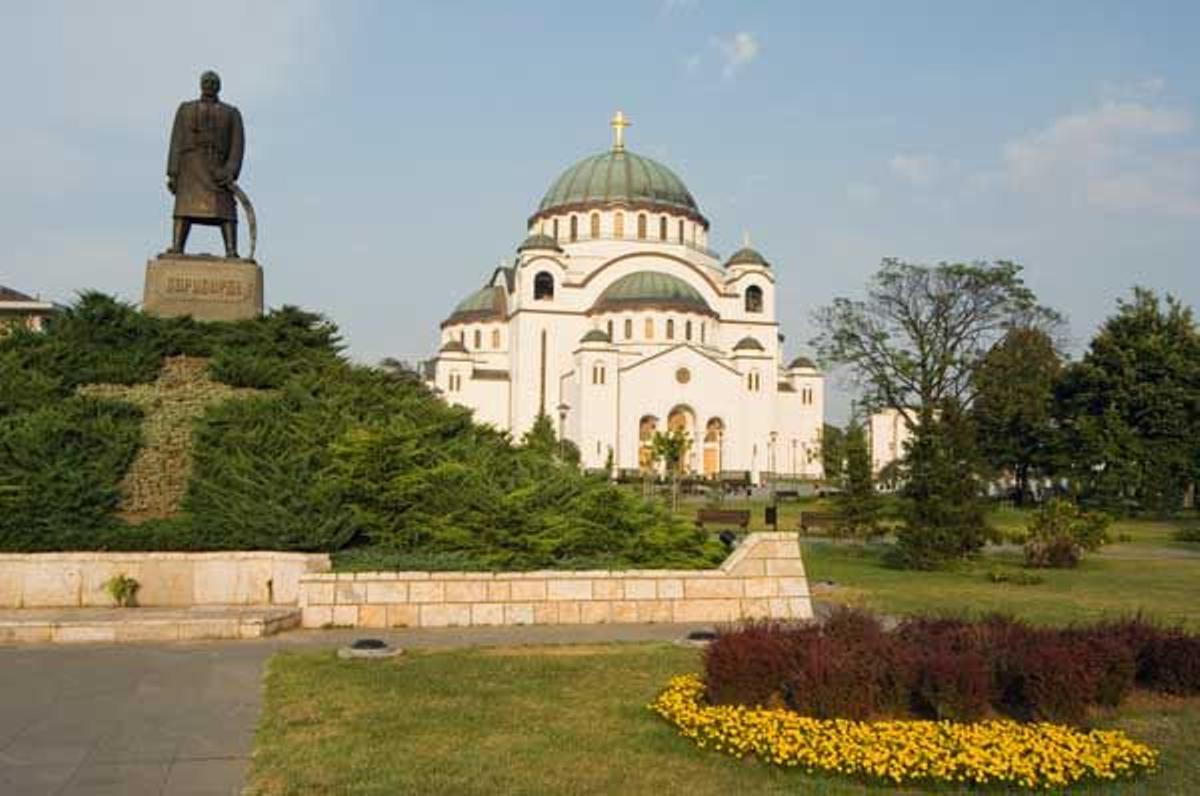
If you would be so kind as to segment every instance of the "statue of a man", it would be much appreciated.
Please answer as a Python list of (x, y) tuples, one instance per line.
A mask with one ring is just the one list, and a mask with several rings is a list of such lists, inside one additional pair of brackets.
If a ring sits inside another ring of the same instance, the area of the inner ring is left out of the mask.
[(214, 71), (205, 71), (200, 78), (201, 95), (199, 100), (182, 102), (176, 114), (171, 137), (167, 170), (167, 187), (175, 195), (173, 240), (170, 253), (182, 255), (192, 224), (220, 226), (227, 258), (237, 258), (237, 217), (233, 187), (240, 173), (244, 151), (244, 135), (242, 119), (237, 108), (219, 101), (220, 78)]

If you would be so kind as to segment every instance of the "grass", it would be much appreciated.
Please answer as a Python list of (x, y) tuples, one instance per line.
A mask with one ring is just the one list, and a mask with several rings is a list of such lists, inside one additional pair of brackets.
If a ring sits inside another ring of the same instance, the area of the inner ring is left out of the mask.
[[(1141, 611), (1164, 622), (1185, 624), (1194, 631), (1200, 628), (1200, 544), (1175, 542), (1172, 538), (1179, 525), (1173, 522), (1119, 521), (1110, 529), (1113, 539), (1124, 533), (1130, 541), (1105, 546), (1100, 554), (1086, 555), (1079, 568), (1071, 570), (1034, 570), (1044, 581), (1035, 585), (991, 582), (987, 574), (993, 570), (1015, 574), (1023, 571), (1019, 549), (990, 548), (976, 560), (947, 571), (917, 572), (889, 568), (882, 562), (886, 546), (809, 541), (802, 542), (805, 566), (818, 598), (859, 605), (887, 613), (902, 614), (953, 612), (966, 613), (1007, 612), (1038, 623), (1063, 624)], [(1010, 533), (1025, 524), (1020, 514), (1011, 510), (995, 524)], [(831, 591), (821, 588), (819, 581), (832, 581), (837, 585)]]
[[(778, 768), (697, 748), (644, 707), (671, 675), (699, 668), (696, 651), (663, 644), (417, 652), (395, 662), (340, 661), (330, 653), (283, 653), (272, 660), (267, 678), (264, 716), (260, 725), (248, 792), (268, 796), (321, 793), (356, 794), (650, 794), (809, 793), (836, 796), (879, 793), (956, 793), (955, 788), (892, 788)], [(1161, 771), (1151, 778), (1123, 783), (1085, 786), (1071, 792), (1095, 795), (1200, 793), (1200, 700), (1167, 699), (1138, 694), (1120, 712), (1100, 717), (1097, 723), (1122, 729), (1163, 752)]]

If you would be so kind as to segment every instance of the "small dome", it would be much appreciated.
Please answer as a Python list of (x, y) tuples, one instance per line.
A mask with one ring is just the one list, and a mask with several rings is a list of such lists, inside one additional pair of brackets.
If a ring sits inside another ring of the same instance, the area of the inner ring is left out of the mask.
[(756, 339), (747, 335), (737, 342), (733, 348), (734, 351), (752, 350), (757, 351), (763, 351), (765, 350), (762, 344)]
[(549, 250), (561, 253), (563, 250), (556, 240), (551, 236), (539, 233), (535, 233), (528, 236), (517, 248), (517, 252), (523, 252), (527, 250)]
[(440, 352), (445, 353), (467, 353), (467, 350), (464, 344), (460, 341), (456, 339), (452, 339), (448, 341), (440, 348)]
[(693, 196), (679, 177), (667, 167), (651, 159), (623, 149), (613, 149), (582, 159), (567, 169), (554, 181), (541, 202), (534, 218), (553, 213), (604, 207), (618, 204), (649, 209), (685, 214), (707, 225)]
[(600, 329), (591, 329), (581, 338), (580, 343), (610, 343), (611, 339), (605, 331)]
[(798, 356), (788, 365), (789, 369), (800, 369), (805, 368), (812, 369), (816, 369), (816, 365), (810, 358), (802, 356)]
[(591, 309), (590, 314), (621, 310), (654, 309), (671, 309), (716, 316), (700, 293), (683, 279), (667, 274), (649, 271), (639, 271), (619, 278), (603, 291)]
[(443, 326), (454, 323), (463, 323), (490, 320), (502, 320), (506, 314), (507, 295), (503, 287), (490, 285), (473, 293), (457, 305), (449, 317), (443, 322)]
[(763, 255), (756, 250), (748, 246), (744, 246), (732, 254), (725, 264), (726, 268), (736, 265), (754, 265), (766, 268), (770, 267)]

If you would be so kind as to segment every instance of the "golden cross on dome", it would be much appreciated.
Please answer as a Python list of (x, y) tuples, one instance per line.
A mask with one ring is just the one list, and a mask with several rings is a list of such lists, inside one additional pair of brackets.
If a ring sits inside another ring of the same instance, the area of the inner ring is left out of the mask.
[(619, 151), (624, 149), (624, 128), (631, 126), (631, 122), (625, 116), (622, 111), (618, 110), (610, 122), (614, 132), (614, 137), (613, 150)]

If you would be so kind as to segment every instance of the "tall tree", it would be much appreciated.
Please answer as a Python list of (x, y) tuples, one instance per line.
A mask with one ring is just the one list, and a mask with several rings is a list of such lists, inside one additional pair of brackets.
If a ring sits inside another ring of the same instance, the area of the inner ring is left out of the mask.
[(835, 497), (836, 527), (839, 534), (860, 539), (868, 539), (880, 534), (878, 516), (881, 507), (879, 497), (875, 491), (871, 470), (871, 460), (865, 430), (857, 420), (852, 420), (845, 433), (845, 458), (846, 464), (841, 492)]
[(848, 367), (862, 388), (868, 406), (895, 408), (912, 424), (920, 412), (950, 402), (966, 408), (974, 398), (974, 373), (988, 350), (1011, 328), (1022, 325), (1046, 329), (1060, 322), (1058, 314), (1037, 304), (1035, 296), (1020, 277), (1021, 267), (1011, 262), (920, 265), (887, 258), (868, 284), (866, 301), (841, 298), (815, 312), (818, 335), (812, 342), (824, 363)]
[(688, 434), (682, 428), (675, 428), (666, 433), (656, 431), (651, 441), (652, 453), (655, 459), (663, 461), (671, 480), (672, 510), (678, 510), (679, 494), (678, 483), (684, 459), (691, 445), (691, 440)]
[(1014, 327), (984, 357), (975, 374), (975, 399), (972, 409), (972, 418), (976, 426), (982, 458), (994, 469), (1012, 474), (1015, 484), (1015, 500), (1023, 505), (1030, 494), (1030, 478), (1047, 473), (1052, 460), (1056, 430), (1053, 414), (1055, 389), (1062, 370), (1062, 362), (1052, 339), (1044, 330), (1026, 327)]
[(1119, 300), (1117, 313), (1104, 323), (1081, 362), (1067, 369), (1056, 401), (1075, 482), (1084, 501), (1119, 509), (1165, 512), (1177, 509), (1200, 476), (1200, 334), (1191, 309), (1169, 294), (1163, 302), (1151, 291), (1135, 287), (1131, 301)]

